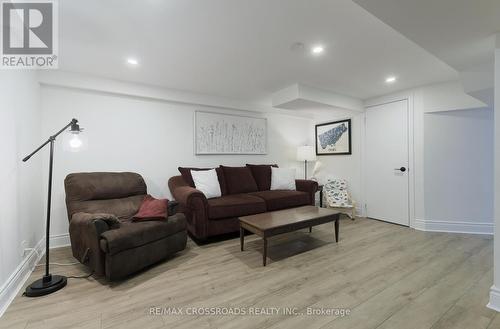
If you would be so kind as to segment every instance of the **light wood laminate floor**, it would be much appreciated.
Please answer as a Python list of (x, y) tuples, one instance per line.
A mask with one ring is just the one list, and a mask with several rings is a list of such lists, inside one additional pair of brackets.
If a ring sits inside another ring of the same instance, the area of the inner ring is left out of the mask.
[[(493, 253), (492, 238), (488, 236), (423, 232), (374, 220), (362, 219), (352, 221), (345, 219), (340, 222), (340, 241), (335, 245), (332, 223), (315, 227), (310, 235), (307, 230), (276, 237), (269, 240), (268, 266), (262, 267), (262, 240), (256, 236), (247, 236), (245, 243), (245, 251), (241, 253), (238, 238), (202, 246), (198, 246), (189, 240), (187, 249), (168, 261), (153, 267), (120, 283), (109, 283), (93, 279), (70, 279), (66, 288), (51, 295), (35, 299), (17, 296), (0, 321), (0, 328), (275, 328), (434, 328), (461, 328), (465, 329), (500, 328), (500, 316), (485, 307), (493, 277), (492, 268)], [(199, 307), (220, 307), (224, 310), (263, 310), (271, 313), (269, 307), (282, 308), (276, 314), (207, 316), (186, 315), (187, 310)], [(53, 274), (80, 275), (87, 273), (84, 265), (64, 266), (53, 266)], [(51, 250), (52, 262), (74, 262), (69, 247)], [(350, 314), (344, 317), (332, 315), (307, 315), (308, 307), (318, 311), (336, 308), (350, 309)], [(185, 314), (150, 315), (150, 307), (173, 308)], [(41, 277), (43, 267), (39, 267), (32, 275), (29, 281)], [(296, 315), (283, 314), (284, 307)]]

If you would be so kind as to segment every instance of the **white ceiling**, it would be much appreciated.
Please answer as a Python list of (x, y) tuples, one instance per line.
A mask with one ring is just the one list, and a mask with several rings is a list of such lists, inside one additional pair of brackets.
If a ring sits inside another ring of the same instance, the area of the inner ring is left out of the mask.
[[(60, 1), (60, 66), (62, 70), (92, 74), (115, 79), (238, 99), (256, 101), (268, 99), (272, 93), (295, 83), (300, 83), (363, 99), (419, 85), (458, 78), (455, 70), (378, 19), (350, 0), (152, 0), (125, 1), (121, 0)], [(322, 56), (315, 57), (306, 52), (291, 51), (290, 46), (296, 41), (303, 42), (306, 46), (319, 43), (324, 44), (326, 50)], [(141, 61), (139, 67), (128, 67), (125, 62), (130, 55)], [(383, 79), (391, 74), (398, 76), (398, 82), (388, 86)]]
[(456, 69), (462, 71), (481, 68), (490, 69), (493, 62), (494, 39), (492, 34), (500, 32), (500, 0), (365, 0), (353, 0), (357, 3), (407, 37), (437, 56)]

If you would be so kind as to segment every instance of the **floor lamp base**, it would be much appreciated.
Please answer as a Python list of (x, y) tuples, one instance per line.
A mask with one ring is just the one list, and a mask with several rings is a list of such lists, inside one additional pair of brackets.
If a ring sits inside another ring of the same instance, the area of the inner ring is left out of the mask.
[(48, 275), (50, 276), (45, 276), (41, 279), (37, 280), (32, 283), (27, 287), (25, 292), (25, 296), (30, 297), (37, 297), (46, 295), (54, 292), (64, 287), (67, 283), (67, 279), (65, 276), (55, 275)]

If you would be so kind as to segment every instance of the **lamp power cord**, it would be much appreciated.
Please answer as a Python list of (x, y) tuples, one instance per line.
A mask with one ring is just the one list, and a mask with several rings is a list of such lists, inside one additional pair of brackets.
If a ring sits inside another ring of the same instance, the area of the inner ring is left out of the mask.
[[(79, 262), (68, 263), (64, 263), (52, 262), (54, 263), (49, 263), (49, 265), (58, 266), (72, 266), (82, 264)], [(93, 269), (89, 274), (87, 274), (80, 276), (67, 276), (67, 278), (78, 279), (83, 279), (91, 277), (94, 273)], [(82, 257), (84, 261), (86, 261), (88, 257), (89, 250), (88, 248), (85, 252), (84, 257)], [(38, 251), (34, 248), (26, 248), (32, 250), (37, 254), (37, 258), (40, 258), (40, 255)], [(32, 272), (36, 267), (44, 266), (47, 265), (43, 263), (41, 264), (37, 264), (32, 268)]]

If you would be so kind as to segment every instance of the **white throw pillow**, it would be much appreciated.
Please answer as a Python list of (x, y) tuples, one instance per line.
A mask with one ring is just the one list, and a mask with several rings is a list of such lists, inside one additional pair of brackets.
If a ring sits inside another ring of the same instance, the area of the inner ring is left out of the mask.
[(279, 168), (271, 167), (272, 172), (271, 179), (271, 190), (296, 190), (295, 179), (296, 170), (292, 168)]
[(214, 168), (210, 170), (191, 170), (191, 175), (195, 185), (195, 187), (205, 195), (207, 199), (210, 198), (221, 197), (221, 190), (216, 171)]

